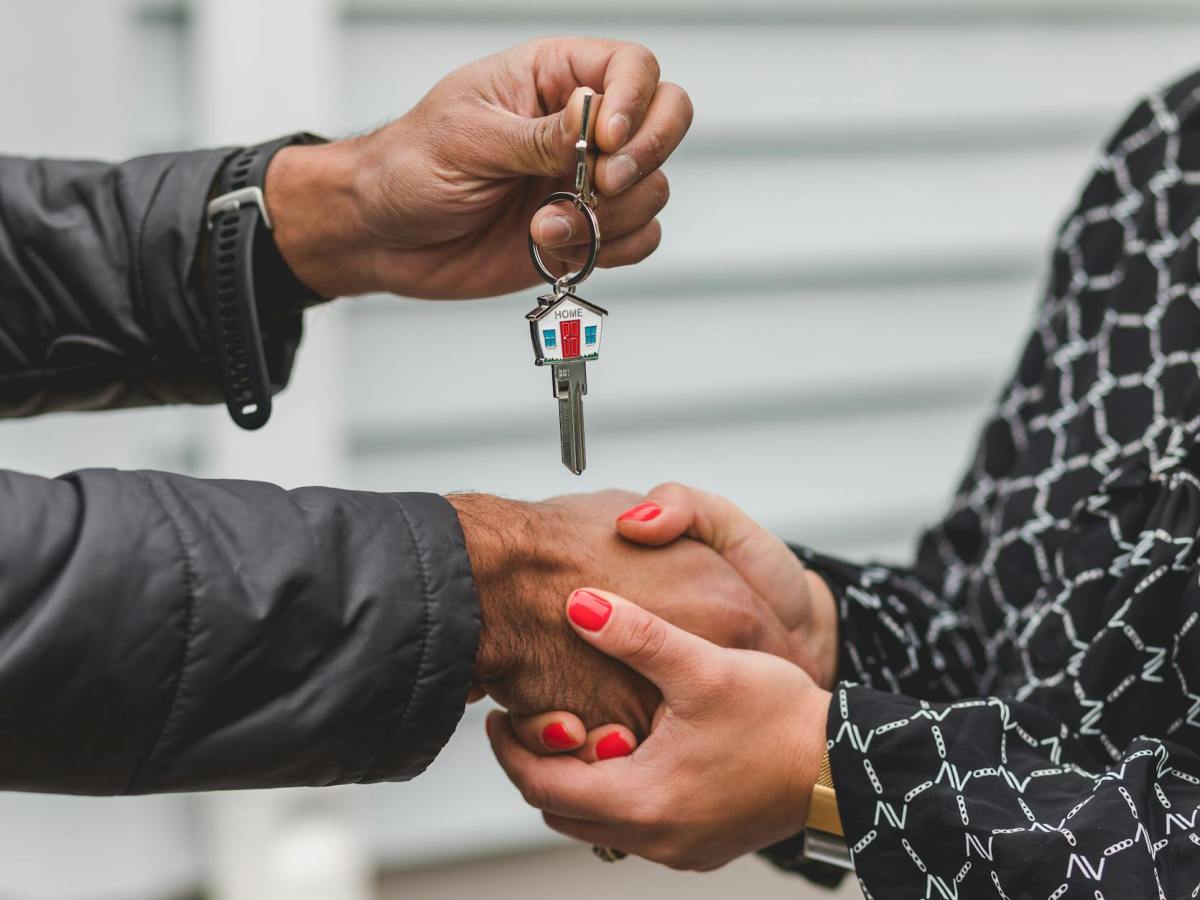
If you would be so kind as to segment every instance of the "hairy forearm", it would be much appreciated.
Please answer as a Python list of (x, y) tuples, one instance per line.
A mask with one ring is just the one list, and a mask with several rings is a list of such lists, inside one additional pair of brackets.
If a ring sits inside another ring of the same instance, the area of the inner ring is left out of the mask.
[(515, 501), (484, 494), (451, 494), (447, 498), (458, 514), (465, 538), (480, 605), (482, 628), (475, 669), (475, 681), (483, 688), (510, 677), (528, 657), (541, 632), (546, 627), (563, 628), (562, 624), (544, 622), (544, 604), (530, 602), (551, 583), (556, 583), (566, 576), (568, 568), (540, 533), (545, 517), (554, 513), (547, 505)]

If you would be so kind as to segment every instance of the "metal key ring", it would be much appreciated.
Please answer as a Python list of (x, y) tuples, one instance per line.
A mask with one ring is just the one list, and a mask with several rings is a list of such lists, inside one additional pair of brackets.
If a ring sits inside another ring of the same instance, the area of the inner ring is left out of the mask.
[(539, 249), (532, 235), (528, 238), (530, 254), (535, 267), (543, 279), (557, 288), (560, 284), (568, 289), (582, 283), (593, 271), (597, 262), (600, 244), (600, 231), (597, 218), (591, 207), (584, 203), (580, 195), (565, 191), (560, 191), (548, 195), (539, 205), (535, 211), (557, 202), (571, 202), (584, 216), (589, 232), (589, 251), (587, 259), (579, 271), (573, 275), (559, 277), (552, 274), (542, 260)]

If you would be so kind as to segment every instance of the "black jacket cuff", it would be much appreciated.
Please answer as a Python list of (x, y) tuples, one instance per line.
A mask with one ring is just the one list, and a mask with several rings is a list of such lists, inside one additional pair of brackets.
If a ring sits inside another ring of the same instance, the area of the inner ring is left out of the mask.
[(438, 494), (394, 494), (411, 537), (418, 584), (424, 599), (419, 657), (410, 689), (389, 736), (362, 782), (409, 780), (423, 772), (454, 733), (464, 711), (472, 677), (481, 624), (477, 597), (463, 533), (454, 508)]

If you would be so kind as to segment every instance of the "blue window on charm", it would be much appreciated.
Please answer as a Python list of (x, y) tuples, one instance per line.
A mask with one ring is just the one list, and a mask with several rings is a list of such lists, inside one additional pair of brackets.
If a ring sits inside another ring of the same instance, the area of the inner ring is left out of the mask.
[(597, 326), (585, 326), (585, 343), (588, 345), (595, 345), (597, 341)]
[(544, 344), (547, 349), (554, 349), (557, 345), (557, 335), (555, 330), (551, 329), (545, 329), (543, 332)]

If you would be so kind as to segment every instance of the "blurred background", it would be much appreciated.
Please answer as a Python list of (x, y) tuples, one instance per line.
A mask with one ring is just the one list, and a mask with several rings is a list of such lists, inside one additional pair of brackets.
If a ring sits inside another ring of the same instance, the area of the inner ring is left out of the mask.
[[(738, 0), (502, 0), (0, 0), (0, 153), (111, 158), (216, 143), (249, 143), (302, 128), (334, 136), (367, 129), (401, 114), (452, 67), (537, 35), (572, 33), (637, 40), (655, 50), (666, 78), (686, 86), (696, 105), (695, 129), (668, 168), (674, 190), (661, 251), (635, 270), (597, 273), (581, 293), (611, 310), (603, 360), (589, 369), (589, 470), (576, 480), (557, 462), (556, 413), (545, 374), (531, 364), (524, 314), (536, 294), (442, 305), (375, 296), (313, 311), (295, 380), (265, 432), (239, 435), (222, 410), (166, 409), (0, 423), (0, 463), (48, 475), (83, 466), (136, 467), (389, 490), (480, 490), (520, 497), (683, 479), (730, 496), (785, 537), (851, 556), (905, 557), (919, 526), (937, 515), (966, 461), (974, 430), (1012, 362), (1036, 302), (1047, 248), (1096, 148), (1142, 91), (1200, 65), (1200, 7), (1192, 0)], [(503, 779), (482, 739), (482, 708), (471, 708), (451, 744), (424, 777), (408, 785), (105, 800), (0, 794), (1, 900), (228, 900), (504, 897), (727, 897), (750, 890), (760, 898), (817, 896), (817, 891), (750, 858), (711, 876), (680, 875), (632, 860), (603, 870), (584, 849), (557, 841)]]

